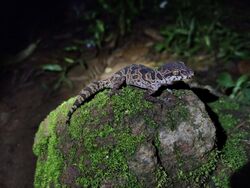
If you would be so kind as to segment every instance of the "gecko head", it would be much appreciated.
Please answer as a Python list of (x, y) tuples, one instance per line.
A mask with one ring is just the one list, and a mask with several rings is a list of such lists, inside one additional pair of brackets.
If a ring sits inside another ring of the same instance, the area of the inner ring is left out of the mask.
[(158, 70), (164, 78), (165, 79), (167, 83), (171, 83), (177, 81), (182, 81), (191, 79), (194, 75), (194, 72), (189, 68), (182, 62), (180, 61), (175, 61), (177, 62), (173, 62), (165, 64), (158, 69)]

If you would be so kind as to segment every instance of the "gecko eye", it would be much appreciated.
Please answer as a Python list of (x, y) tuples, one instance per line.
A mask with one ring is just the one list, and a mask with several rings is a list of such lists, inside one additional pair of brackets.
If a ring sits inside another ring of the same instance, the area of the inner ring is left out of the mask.
[(178, 70), (175, 70), (171, 73), (174, 73), (172, 74), (176, 76), (180, 73), (179, 72)]

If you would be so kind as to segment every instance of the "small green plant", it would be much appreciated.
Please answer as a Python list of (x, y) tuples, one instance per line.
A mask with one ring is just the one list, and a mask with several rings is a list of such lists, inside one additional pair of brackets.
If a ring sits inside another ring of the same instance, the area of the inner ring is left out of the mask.
[(115, 26), (116, 26), (120, 35), (122, 36), (128, 32), (130, 31), (132, 22), (139, 13), (143, 9), (145, 0), (140, 0), (139, 2), (135, 0), (125, 0), (115, 1), (99, 0), (98, 2), (102, 8), (102, 10), (103, 10), (111, 16), (113, 16), (115, 22)]
[[(56, 73), (58, 75), (56, 80), (53, 85), (53, 90), (56, 90), (60, 88), (63, 83), (67, 84), (71, 89), (72, 87), (72, 83), (70, 79), (69, 79), (67, 75), (70, 69), (74, 67), (75, 66), (79, 65), (83, 68), (87, 67), (86, 66), (85, 62), (82, 59), (76, 60), (72, 58), (68, 57), (64, 57), (63, 60), (65, 61), (61, 64), (46, 64), (42, 65), (41, 69), (46, 72)], [(42, 85), (46, 89), (50, 88), (45, 84)]]
[(95, 45), (99, 48), (101, 48), (104, 38), (105, 32), (105, 25), (103, 21), (98, 19), (95, 22), (95, 24), (90, 26), (89, 29), (90, 33), (94, 34), (93, 35), (93, 39), (94, 37), (93, 41)]
[(76, 45), (72, 45), (70, 46), (66, 46), (64, 49), (64, 51), (69, 52), (79, 51), (81, 49)]
[(122, 37), (128, 33), (131, 32), (133, 24), (139, 16), (144, 16), (151, 17), (157, 13), (160, 9), (159, 4), (162, 2), (159, 0), (125, 0), (116, 1), (114, 0), (97, 0), (94, 7), (89, 6), (86, 10), (83, 15), (83, 21), (85, 21), (88, 29), (89, 38), (86, 40), (87, 46), (93, 46), (99, 48), (103, 47), (103, 44), (111, 38), (114, 40), (116, 40), (121, 37)]
[(42, 70), (46, 71), (57, 72), (61, 72), (63, 69), (61, 65), (57, 64), (45, 64), (43, 65), (42, 66)]
[[(58, 78), (57, 79), (53, 85), (53, 90), (55, 90), (59, 89), (62, 84), (64, 83), (68, 84), (69, 87), (72, 87), (72, 85), (71, 81), (67, 78), (66, 73), (67, 72), (66, 67), (62, 67), (61, 65), (57, 64), (46, 64), (41, 67), (42, 70), (54, 73), (57, 73), (58, 74)], [(45, 84), (43, 84), (43, 87), (46, 89), (50, 88)]]
[[(174, 23), (169, 24), (161, 29), (161, 34), (166, 40), (155, 44), (155, 50), (158, 52), (167, 51), (176, 55), (189, 58), (190, 57), (201, 53), (204, 54), (211, 54), (217, 59), (222, 59), (226, 61), (230, 59), (245, 59), (250, 57), (249, 48), (250, 50), (250, 43), (249, 41), (250, 35), (242, 35), (233, 31), (226, 27), (221, 23), (220, 18), (222, 14), (218, 7), (211, 5), (209, 5), (209, 1), (206, 0), (207, 6), (197, 5), (196, 7), (197, 2), (191, 0), (187, 0), (180, 4), (180, 8), (175, 7), (178, 11), (174, 18)], [(169, 16), (173, 16), (172, 14)]]
[(250, 102), (250, 81), (248, 76), (247, 75), (243, 75), (239, 77), (235, 82), (232, 77), (229, 73), (225, 72), (220, 74), (217, 80), (218, 85), (223, 91), (230, 90), (231, 90), (229, 97), (233, 99), (236, 99), (243, 102)]
[(144, 0), (139, 1), (133, 0), (110, 1), (106, 0), (98, 0), (95, 7), (85, 12), (84, 16), (84, 20), (88, 22), (88, 30), (91, 37), (85, 41), (88, 46), (94, 46), (100, 49), (103, 45), (105, 39), (111, 36), (114, 31), (118, 31), (118, 35), (123, 36), (131, 30), (132, 23), (135, 18), (142, 10), (144, 6)]

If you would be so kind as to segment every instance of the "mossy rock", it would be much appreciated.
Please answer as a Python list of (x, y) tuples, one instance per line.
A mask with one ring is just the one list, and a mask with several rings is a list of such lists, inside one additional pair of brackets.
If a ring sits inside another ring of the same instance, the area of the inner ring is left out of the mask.
[(34, 185), (38, 187), (158, 187), (199, 187), (206, 184), (209, 176), (215, 167), (217, 153), (214, 148), (215, 136), (215, 128), (208, 115), (203, 104), (194, 93), (188, 90), (174, 90), (172, 95), (165, 91), (158, 98), (167, 101), (170, 105), (147, 102), (143, 96), (143, 90), (132, 87), (125, 87), (116, 95), (109, 97), (107, 90), (100, 92), (93, 98), (80, 107), (73, 115), (69, 125), (65, 124), (67, 113), (76, 98), (69, 100), (50, 113), (46, 119), (42, 122), (36, 135), (33, 150), (38, 157)]

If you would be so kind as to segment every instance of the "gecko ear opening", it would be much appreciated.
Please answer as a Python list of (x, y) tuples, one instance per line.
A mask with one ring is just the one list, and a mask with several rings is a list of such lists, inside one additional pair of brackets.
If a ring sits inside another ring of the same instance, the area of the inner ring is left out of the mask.
[(179, 74), (179, 70), (175, 70), (172, 72), (174, 76), (177, 76)]

